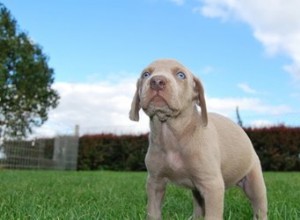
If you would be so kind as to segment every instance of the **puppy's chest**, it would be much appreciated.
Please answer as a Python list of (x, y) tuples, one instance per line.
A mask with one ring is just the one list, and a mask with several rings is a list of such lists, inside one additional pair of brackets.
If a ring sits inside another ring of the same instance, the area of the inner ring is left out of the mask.
[(174, 173), (182, 172), (184, 170), (185, 166), (183, 155), (182, 155), (180, 143), (179, 143), (175, 141), (176, 139), (166, 135), (164, 137), (159, 139), (159, 141), (154, 144), (156, 150), (153, 152), (150, 150), (151, 159), (152, 158), (160, 164), (160, 168), (161, 172), (169, 174)]
[(180, 144), (176, 139), (175, 137), (172, 137), (172, 134), (168, 134), (170, 135), (165, 135), (161, 141), (160, 140), (160, 145), (162, 158), (161, 158), (164, 162), (164, 170), (168, 172), (169, 173), (173, 173), (173, 172), (177, 173), (183, 171), (185, 166), (184, 159), (181, 151), (182, 151)]
[(164, 157), (165, 163), (165, 169), (169, 170), (171, 172), (178, 172), (184, 170), (184, 164), (183, 159), (179, 152), (167, 152)]
[(181, 143), (167, 127), (163, 127), (159, 136), (152, 142), (155, 146), (155, 153), (150, 150), (149, 157), (150, 161), (156, 161), (156, 163), (152, 164), (149, 171), (158, 172), (163, 176), (170, 180), (172, 182), (179, 185), (187, 187), (192, 187), (192, 182), (189, 177), (189, 163), (187, 155), (185, 155), (184, 150), (186, 146)]
[(178, 185), (190, 188), (193, 188), (193, 184), (191, 179), (189, 175), (189, 170), (187, 165), (182, 155), (178, 152), (169, 152), (165, 154), (164, 159), (164, 165), (162, 169), (163, 175), (167, 178), (172, 182)]
[(152, 151), (150, 150), (146, 157), (146, 163), (148, 172), (155, 174), (154, 175), (166, 178), (171, 182), (175, 184), (189, 188), (194, 188), (191, 173), (190, 164), (188, 160), (187, 162), (187, 157), (183, 155), (181, 151), (171, 150), (164, 151), (162, 150)]

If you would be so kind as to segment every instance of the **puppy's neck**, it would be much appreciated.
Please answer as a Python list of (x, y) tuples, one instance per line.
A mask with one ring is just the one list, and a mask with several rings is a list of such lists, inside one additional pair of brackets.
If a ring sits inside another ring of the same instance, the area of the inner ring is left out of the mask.
[[(192, 138), (190, 138), (200, 125), (201, 118), (199, 113), (196, 107), (193, 108), (187, 109), (179, 114), (177, 117), (169, 117), (167, 120), (163, 121), (156, 115), (150, 118), (150, 131), (151, 129), (150, 137), (150, 141), (157, 146), (163, 147), (167, 147), (168, 144), (173, 146), (178, 145), (184, 145)], [(170, 143), (170, 140), (175, 140), (176, 143)]]

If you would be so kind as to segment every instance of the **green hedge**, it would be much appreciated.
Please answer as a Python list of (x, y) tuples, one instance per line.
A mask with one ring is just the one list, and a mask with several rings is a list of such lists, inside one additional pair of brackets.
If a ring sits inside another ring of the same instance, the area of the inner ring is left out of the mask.
[[(148, 146), (148, 135), (126, 135), (100, 134), (98, 135), (86, 135), (79, 138), (79, 145), (77, 169), (80, 170), (119, 170), (142, 171), (146, 170), (144, 159)], [(245, 128), (246, 133), (248, 134), (261, 161), (263, 170), (268, 171), (300, 171), (300, 127), (294, 127), (277, 126), (268, 128)], [(7, 157), (7, 161), (13, 160), (16, 166), (21, 162), (16, 159), (16, 156), (24, 157), (31, 149), (34, 153), (30, 153), (30, 157), (38, 156), (40, 147), (44, 147), (43, 153), (45, 158), (49, 159), (53, 158), (54, 139), (38, 139), (33, 146), (31, 141), (23, 141), (22, 144), (12, 141), (5, 142), (3, 149)], [(32, 165), (37, 162), (33, 159), (32, 163), (27, 164)], [(21, 146), (17, 149), (15, 146)]]
[(137, 135), (139, 136), (127, 135), (119, 136), (111, 134), (101, 134), (97, 135), (86, 135), (81, 137), (79, 141), (78, 166), (78, 170), (97, 170), (101, 169), (114, 170), (125, 170), (140, 171), (145, 170), (144, 158), (147, 150), (148, 144), (148, 139), (147, 135)]
[[(140, 135), (136, 136), (130, 135), (119, 136), (110, 134), (100, 134), (98, 135), (85, 135), (80, 138), (79, 148), (78, 167), (79, 170), (97, 170), (101, 169), (114, 170), (127, 170), (138, 171), (145, 170), (144, 158), (148, 147), (148, 139), (147, 135)], [(258, 128), (254, 129), (250, 128), (245, 128), (246, 132), (252, 141), (255, 149), (261, 160), (263, 170), (268, 171), (300, 171), (300, 128), (294, 128), (282, 126), (275, 126), (277, 127), (263, 128)]]
[(258, 155), (261, 160), (263, 170), (270, 171), (300, 171), (300, 127), (294, 127), (294, 128), (283, 126), (277, 126), (275, 127), (263, 128), (259, 128), (255, 129), (247, 128), (245, 130), (248, 135), (249, 136)]

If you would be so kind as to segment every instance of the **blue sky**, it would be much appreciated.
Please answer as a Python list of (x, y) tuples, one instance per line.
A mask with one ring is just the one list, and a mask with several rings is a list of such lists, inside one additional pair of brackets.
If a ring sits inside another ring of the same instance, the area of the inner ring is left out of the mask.
[(129, 121), (128, 113), (136, 79), (144, 67), (154, 60), (160, 58), (174, 58), (180, 61), (202, 80), (205, 88), (209, 111), (214, 111), (228, 116), (235, 120), (235, 107), (239, 106), (242, 119), (247, 126), (254, 126), (283, 123), (294, 126), (300, 125), (300, 15), (295, 8), (300, 8), (299, 1), (292, 0), (288, 6), (281, 0), (270, 0), (268, 4), (255, 0), (236, 1), (216, 0), (132, 0), (125, 1), (110, 0), (47, 0), (42, 1), (30, 0), (1, 0), (16, 18), (21, 29), (26, 31), (32, 40), (42, 46), (44, 51), (50, 58), (49, 63), (55, 70), (55, 87), (61, 94), (61, 105), (50, 113), (49, 121), (42, 127), (44, 133), (50, 132), (63, 133), (77, 124), (89, 132), (126, 130), (135, 131), (147, 131), (147, 120), (144, 116), (140, 125)]

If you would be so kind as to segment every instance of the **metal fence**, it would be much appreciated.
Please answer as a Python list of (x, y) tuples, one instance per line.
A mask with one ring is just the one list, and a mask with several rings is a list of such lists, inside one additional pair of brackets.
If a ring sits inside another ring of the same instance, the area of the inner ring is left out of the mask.
[(77, 170), (78, 145), (79, 139), (78, 135), (73, 136), (58, 136), (54, 138), (49, 138), (30, 140), (15, 140), (3, 141), (0, 147), (0, 168), (15, 169), (48, 169), (71, 170)]

